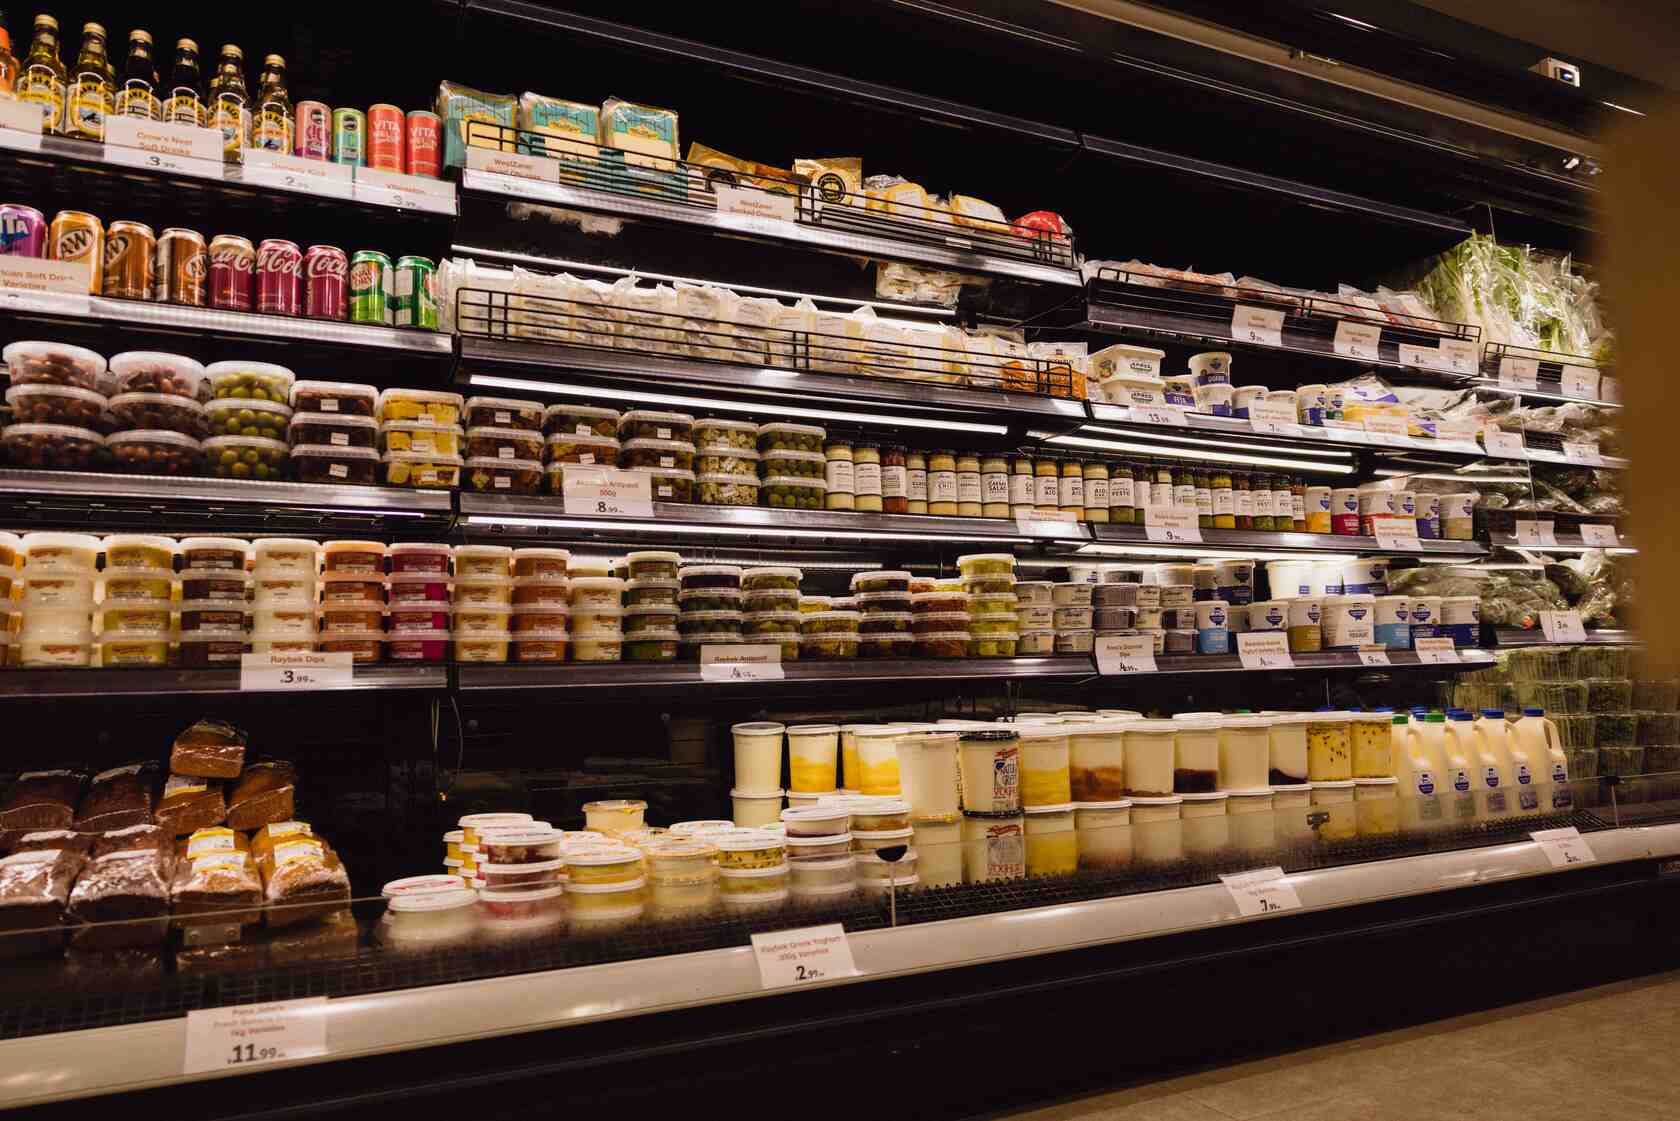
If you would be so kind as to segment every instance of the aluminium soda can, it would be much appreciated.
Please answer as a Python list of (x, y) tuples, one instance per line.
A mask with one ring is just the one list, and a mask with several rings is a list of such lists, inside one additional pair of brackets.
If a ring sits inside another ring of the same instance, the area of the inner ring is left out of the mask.
[(438, 311), (435, 288), (435, 263), (428, 258), (411, 255), (401, 257), (396, 261), (394, 277), (393, 322), (395, 326), (415, 327), (436, 330), (438, 326)]
[(156, 238), (151, 228), (141, 222), (118, 220), (111, 223), (106, 234), (103, 257), (102, 293), (109, 297), (138, 300), (152, 300), (155, 284), (155, 264)]
[(366, 119), (366, 166), (380, 170), (401, 173), (405, 166), (405, 149), (406, 121), (403, 111), (397, 106), (389, 104), (375, 104), (368, 109)]
[(206, 303), (206, 282), (208, 270), (208, 255), (205, 240), (197, 231), (184, 228), (170, 228), (163, 231), (156, 243), (153, 300), (202, 308)]
[(48, 223), (43, 213), (35, 208), (15, 203), (0, 204), (0, 255), (9, 255), (39, 258), (45, 256), (46, 250)]
[(408, 113), (406, 119), (406, 170), (408, 174), (437, 179), (441, 174), (442, 120), (435, 112), (416, 110)]
[(256, 252), (251, 240), (237, 235), (221, 234), (213, 238), (209, 246), (209, 277), (208, 294), (210, 307), (224, 310), (251, 311), (253, 306), (253, 286)]
[(360, 110), (345, 108), (332, 110), (331, 120), (332, 128), (332, 145), (331, 162), (345, 165), (360, 166), (366, 164), (366, 137), (367, 123), (365, 115)]
[(302, 158), (327, 161), (332, 155), (332, 110), (326, 104), (316, 101), (300, 101), (295, 106), (294, 154)]
[(256, 309), (259, 313), (297, 316), (303, 314), (302, 251), (296, 243), (282, 239), (265, 239), (257, 248), (255, 269)]
[(393, 268), (390, 258), (382, 252), (371, 250), (358, 250), (351, 259), (349, 273), (349, 321), (358, 323), (387, 324), (392, 321), (390, 300), (388, 290), (391, 286)]
[(307, 250), (303, 259), (304, 297), (304, 316), (311, 318), (343, 321), (346, 317), (348, 258), (341, 248), (316, 244)]
[(103, 271), (103, 224), (98, 217), (86, 212), (61, 210), (54, 217), (48, 231), (48, 255), (51, 259), (70, 262), (86, 268), (89, 294), (101, 294)]

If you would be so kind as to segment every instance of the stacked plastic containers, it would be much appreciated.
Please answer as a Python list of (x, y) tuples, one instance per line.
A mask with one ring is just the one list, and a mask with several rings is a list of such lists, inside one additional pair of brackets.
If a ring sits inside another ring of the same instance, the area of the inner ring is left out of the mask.
[[(209, 436), (203, 443), (207, 472), (214, 477), (276, 482), (288, 478), (290, 458), (288, 435), (293, 410), (289, 403), (294, 374), (285, 367), (268, 363), (237, 361), (216, 362), (203, 370), (208, 379), (210, 400), (205, 404), (205, 422)], [(355, 481), (342, 479), (316, 479), (309, 477), (307, 481)], [(141, 355), (149, 361), (165, 356)]]
[(679, 634), (679, 654), (686, 660), (698, 660), (705, 645), (743, 643), (744, 602), (741, 567), (711, 564), (682, 567), (677, 574), (679, 586), (676, 628)]
[(781, 823), (784, 828), (790, 891), (796, 902), (815, 904), (845, 896), (857, 888), (857, 857), (853, 850), (850, 804), (842, 798), (830, 798), (819, 804), (792, 807), (781, 812)]
[[(452, 615), (450, 566), (453, 550), (449, 545), (437, 543), (394, 543), (386, 552), (389, 575), (385, 583), (387, 603), (387, 645), (391, 660), (407, 662), (441, 661), (445, 656), (451, 636)], [(348, 595), (353, 581), (348, 575), (328, 579), (323, 596)], [(335, 587), (342, 581), (346, 587)]]
[(774, 566), (744, 569), (741, 576), (742, 598), (742, 630), (745, 642), (756, 644), (774, 644), (780, 646), (780, 656), (783, 661), (798, 660), (801, 650), (799, 591), (802, 571), (796, 567)]
[[(408, 630), (400, 640), (387, 632), (388, 617), (386, 566), (389, 550), (383, 542), (363, 540), (336, 540), (326, 542), (320, 550), (323, 571), (320, 576), (320, 649), (329, 652), (349, 652), (358, 663), (376, 661), (386, 651), (393, 661), (443, 661), (446, 645), (429, 632)], [(259, 541), (256, 548), (259, 565), (264, 560), (263, 543)]]
[(783, 805), (784, 790), (781, 786), (783, 737), (786, 727), (777, 722), (757, 721), (732, 725), (735, 784), (731, 791), (734, 824), (745, 827), (763, 826), (778, 821)]
[(378, 424), (376, 417), (379, 393), (370, 385), (321, 381), (292, 382), (289, 399), (293, 413), (287, 429), (293, 476), (300, 481), (331, 484), (371, 485), (379, 481)]
[(694, 468), (696, 475), (695, 502), (716, 505), (758, 505), (760, 491), (758, 472), (759, 454), (756, 448), (758, 426), (753, 422), (705, 417), (695, 423), (692, 430), (697, 453)]
[(874, 570), (856, 573), (851, 578), (850, 587), (859, 609), (859, 656), (899, 658), (910, 656), (914, 650), (914, 638), (911, 627), (914, 616), (911, 610), (911, 573), (901, 570)]
[(1055, 584), (1052, 589), (1052, 607), (1055, 632), (1055, 652), (1059, 654), (1088, 654), (1094, 649), (1094, 625), (1095, 612), (1093, 584), (1075, 581)]
[(511, 640), (510, 623), (513, 609), (514, 582), (511, 547), (486, 545), (462, 545), (454, 548), (451, 633), (457, 662), (507, 662)]
[(918, 581), (913, 583), (910, 604), (915, 654), (922, 657), (966, 657), (971, 639), (969, 597), (961, 580), (944, 580), (932, 583)]
[(827, 472), (826, 431), (823, 427), (784, 422), (775, 422), (760, 426), (757, 433), (760, 481), (760, 505), (779, 509), (826, 509)]
[[(321, 651), (350, 653), (356, 663), (378, 662), (383, 655), (384, 589), (382, 568), (365, 596), (359, 584), (340, 594), (331, 602), (331, 618), (317, 607), (322, 603), (320, 570), (321, 544), (311, 539), (264, 538), (251, 545), (250, 612), (252, 635), (263, 634), (266, 651), (311, 650), (318, 641)], [(218, 643), (210, 644), (213, 653), (222, 649)], [(230, 661), (239, 662), (237, 653)]]
[(104, 540), (103, 596), (98, 615), (101, 666), (167, 666), (172, 635), (170, 623), (175, 582), (174, 567), (177, 545), (172, 538), (148, 535), (111, 535)]
[(464, 432), (460, 424), (464, 402), (461, 395), (450, 392), (394, 388), (381, 391), (377, 401), (381, 471), (379, 481), (387, 485), (427, 489), (449, 489), (458, 485), (463, 465)]
[[(182, 667), (201, 668), (239, 664), (250, 628), (250, 543), (239, 538), (208, 537), (185, 537), (180, 543), (179, 655)], [(300, 629), (306, 649), (313, 649), (314, 621), (312, 603), (307, 626)], [(263, 644), (276, 639), (272, 633), (263, 634)], [(253, 644), (253, 649), (264, 653), (271, 647)]]
[[(568, 576), (572, 654), (574, 662), (617, 662), (623, 658), (625, 613), (624, 602), (627, 580), (622, 577), (603, 574), (598, 570), (581, 572), (575, 571)], [(659, 571), (669, 571), (675, 567), (659, 561), (654, 567)], [(645, 561), (638, 570), (649, 571)]]
[[(680, 651), (679, 602), (682, 586), (678, 576), (682, 558), (675, 551), (645, 550), (631, 553), (626, 557), (622, 625), (623, 639), (622, 656), (625, 660), (644, 662), (668, 662), (676, 660)], [(606, 653), (601, 647), (594, 653)]]
[(696, 448), (693, 442), (694, 418), (688, 414), (651, 410), (628, 410), (619, 419), (619, 467), (648, 474), (652, 501), (689, 503), (694, 501)]
[[(112, 423), (119, 429), (106, 437), (106, 446), (118, 471), (155, 475), (192, 476), (202, 471), (205, 436), (227, 433), (229, 419), (225, 406), (220, 406), (216, 418), (223, 430), (212, 432), (204, 402), (210, 390), (203, 365), (183, 356), (152, 352), (127, 352), (113, 356), (109, 364), (109, 385), (114, 395), (108, 400), (108, 414), (99, 423)], [(27, 402), (6, 394), (16, 413), (21, 404), (32, 414), (44, 407), (86, 407), (92, 402), (87, 391), (58, 387), (18, 387), (28, 397)], [(218, 445), (218, 465), (227, 459), (228, 441)], [(62, 395), (75, 392), (73, 401)], [(57, 423), (75, 423), (66, 417)], [(231, 474), (213, 468), (213, 474)]]
[(618, 437), (621, 414), (615, 409), (564, 402), (548, 406), (543, 412), (542, 429), (545, 436), (544, 456), (546, 488), (550, 494), (563, 494), (564, 474), (567, 465), (616, 467), (619, 463), (621, 443)]
[[(958, 558), (958, 566), (963, 578), (963, 587), (969, 598), (970, 655), (982, 657), (1011, 657), (1017, 654), (1019, 634), (1017, 613), (1019, 604), (1015, 589), (1014, 557), (1007, 553), (965, 555)], [(1085, 626), (1089, 627), (1089, 609), (1084, 612)]]
[(570, 653), (570, 553), (563, 549), (543, 547), (515, 549), (512, 554), (512, 609), (509, 623), (512, 659), (519, 662), (563, 662)]
[(1016, 627), (1017, 637), (1016, 654), (1021, 655), (1047, 655), (1053, 653), (1055, 636), (1053, 598), (1053, 584), (1048, 581), (1017, 581), (1013, 588), (1016, 598)]
[(109, 383), (105, 357), (83, 348), (45, 341), (17, 341), (0, 351), (7, 365), (10, 384), (5, 396), (14, 422), (7, 425), (1, 438), (7, 462), (14, 466), (71, 470), (92, 470), (101, 467), (106, 454), (106, 439), (96, 430), (106, 410)]
[(532, 495), (539, 493), (542, 484), (544, 440), (542, 432), (543, 406), (538, 403), (505, 398), (471, 397), (464, 402), (465, 432), (464, 481), (469, 489), (493, 494)]
[(23, 566), (16, 579), (23, 585), (20, 598), (19, 663), (24, 666), (85, 666), (91, 663), (93, 651), (92, 616), (99, 540), (91, 535), (59, 533), (32, 533), (22, 537)]

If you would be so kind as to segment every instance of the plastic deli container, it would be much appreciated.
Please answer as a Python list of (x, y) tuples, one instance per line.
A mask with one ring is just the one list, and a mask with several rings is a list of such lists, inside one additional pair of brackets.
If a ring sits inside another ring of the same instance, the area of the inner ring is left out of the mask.
[(7, 345), (0, 354), (7, 365), (11, 384), (44, 383), (71, 386), (91, 390), (99, 389), (99, 380), (107, 368), (106, 358), (90, 350), (59, 343), (39, 341), (19, 341)]
[(354, 383), (319, 381), (297, 381), (292, 384), (289, 402), (296, 413), (312, 413), (373, 418), (377, 408), (378, 392), (372, 386)]

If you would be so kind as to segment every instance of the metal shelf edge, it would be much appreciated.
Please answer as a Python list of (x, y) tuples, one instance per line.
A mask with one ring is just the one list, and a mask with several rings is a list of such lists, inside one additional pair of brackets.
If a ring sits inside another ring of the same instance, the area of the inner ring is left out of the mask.
[(415, 517), (449, 516), (453, 509), (451, 492), (388, 487), (170, 477), (0, 468), (0, 499), (47, 497), (82, 498), (90, 501), (227, 503), (248, 506), (304, 507), (391, 513)]
[[(132, 667), (126, 668), (0, 669), (0, 699), (33, 699), (139, 695), (150, 696), (242, 693), (240, 668), (197, 669)], [(352, 683), (342, 688), (313, 690), (309, 692), (353, 692), (367, 690), (443, 690), (449, 687), (449, 670), (445, 664), (419, 666), (379, 665), (354, 667)], [(296, 697), (297, 691), (288, 691), (284, 695)]]
[[(1478, 542), (1419, 538), (1416, 549), (1383, 549), (1374, 537), (1307, 533), (1212, 529), (1199, 530), (1204, 545), (1213, 548), (1249, 548), (1265, 551), (1287, 550), (1305, 553), (1337, 552), (1394, 555), (1446, 555), (1470, 558), (1486, 556), (1488, 549)], [(1097, 544), (1135, 544), (1145, 548), (1157, 545), (1147, 539), (1145, 527), (1133, 526), (1100, 525), (1093, 527)]]

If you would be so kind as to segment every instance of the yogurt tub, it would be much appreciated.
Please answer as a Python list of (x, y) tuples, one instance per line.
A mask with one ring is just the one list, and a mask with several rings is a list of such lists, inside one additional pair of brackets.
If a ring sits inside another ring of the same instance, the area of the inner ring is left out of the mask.
[(913, 842), (913, 830), (906, 826), (901, 828), (874, 830), (853, 830), (851, 843), (854, 854), (875, 859), (879, 850), (903, 846), (908, 848)]
[(1232, 417), (1233, 403), (1233, 390), (1229, 384), (1209, 384), (1196, 387), (1194, 391), (1195, 411), (1206, 414), (1225, 417)]
[(788, 898), (789, 867), (785, 864), (776, 868), (720, 870), (719, 897), (725, 906), (771, 906), (785, 902)]
[(1176, 761), (1176, 741), (1177, 723), (1169, 720), (1135, 720), (1127, 723), (1124, 729), (1123, 755), (1126, 791), (1129, 797), (1168, 797), (1173, 792)]
[[(93, 608), (94, 577), (90, 575), (59, 575), (25, 569), (22, 578), (22, 592), (19, 603), (27, 616), (34, 609), (62, 610), (88, 612)], [(167, 602), (167, 590), (163, 599)]]
[(1440, 623), (1437, 632), (1440, 636), (1452, 637), (1455, 647), (1476, 647), (1480, 639), (1479, 598), (1474, 596), (1449, 596), (1441, 599)]
[[(169, 630), (169, 605), (148, 600), (119, 600), (107, 599), (100, 607), (100, 613), (104, 618), (100, 632), (105, 636), (150, 634)], [(243, 629), (244, 617), (241, 613), (239, 622), (232, 629)]]
[[(901, 880), (906, 877), (916, 877), (918, 869), (918, 851), (913, 847), (907, 847), (898, 861), (887, 861), (874, 851), (853, 853), (856, 878), (862, 886), (883, 886), (887, 880)], [(911, 839), (908, 835), (911, 831), (907, 830), (903, 843), (908, 846)]]
[(450, 600), (452, 581), (446, 576), (430, 573), (411, 572), (399, 574), (394, 572), (388, 580), (388, 598), (391, 605), (440, 602)]
[(568, 886), (576, 884), (597, 884), (637, 882), (643, 874), (642, 856), (639, 851), (627, 845), (609, 843), (583, 847), (562, 848), (562, 859), (566, 868)]
[(917, 873), (925, 886), (934, 887), (955, 885), (963, 883), (962, 856), (962, 826), (960, 820), (929, 822), (916, 821), (912, 825), (912, 842), (917, 854)]
[[(788, 807), (794, 809), (814, 807), (821, 803), (827, 804), (825, 800), (833, 798), (847, 792), (836, 789), (827, 791), (815, 792), (787, 792)], [(786, 831), (786, 822), (781, 826)]]
[(1354, 779), (1354, 795), (1357, 834), (1361, 837), (1391, 837), (1397, 835), (1399, 821), (1398, 780), (1391, 776), (1359, 778)]
[(123, 634), (119, 636), (108, 633), (102, 636), (99, 644), (101, 665), (108, 667), (141, 666), (157, 667), (167, 665), (171, 634), (167, 629), (159, 629), (149, 632), (137, 631)]
[(1361, 534), (1360, 516), (1361, 512), (1360, 495), (1358, 488), (1333, 488), (1331, 494), (1330, 504), (1331, 532), (1336, 535), (1345, 536), (1357, 536)]
[(1378, 596), (1374, 602), (1374, 643), (1390, 649), (1409, 649), (1411, 645), (1410, 613), (1407, 597), (1396, 595)]
[[(526, 604), (513, 606), (512, 610), (510, 630), (517, 636), (529, 633), (553, 634), (567, 632), (570, 625), (570, 609), (562, 604)], [(393, 609), (393, 627), (396, 613)]]
[(1059, 805), (1073, 802), (1069, 769), (1070, 747), (1067, 729), (1059, 725), (1034, 722), (1020, 725), (1017, 730), (1021, 758), (1020, 777), (1021, 804), (1026, 809), (1046, 805)]
[[(676, 607), (679, 602), (678, 598), (680, 585), (676, 579), (650, 578), (631, 578), (626, 583), (624, 599), (626, 606), (661, 606)], [(797, 604), (797, 592), (793, 601)]]
[(767, 830), (739, 828), (707, 836), (708, 841), (718, 849), (718, 864), (723, 871), (780, 867), (785, 864), (786, 854), (785, 838)]
[(1371, 644), (1375, 641), (1374, 621), (1375, 611), (1375, 597), (1368, 594), (1325, 596), (1322, 620), (1322, 643), (1325, 648), (1348, 650)]
[(1173, 793), (1177, 794), (1210, 792), (1218, 788), (1219, 734), (1225, 719), (1215, 714), (1181, 714), (1170, 721), (1175, 730)]
[[(308, 605), (284, 606), (266, 605), (254, 609), (250, 615), (253, 630), (274, 637), (313, 637), (317, 631), (317, 612)], [(200, 625), (188, 628), (187, 623), (188, 608), (185, 602), (182, 606), (182, 627), (184, 631), (238, 630), (230, 624), (234, 614), (245, 614), (236, 605), (232, 611), (224, 607), (218, 612), (214, 601), (194, 601), (194, 621)], [(366, 629), (364, 621), (359, 620), (350, 629)], [(207, 620), (220, 624), (216, 626), (204, 626)]]
[(737, 789), (752, 795), (780, 795), (781, 753), (785, 725), (773, 722), (749, 722), (734, 724), (731, 729), (733, 738), (735, 777)]
[(644, 912), (647, 892), (644, 878), (626, 882), (610, 884), (575, 884), (568, 882), (565, 886), (566, 913), (574, 933), (590, 933), (618, 928), (641, 918)]
[[(102, 546), (105, 557), (105, 569), (108, 573), (113, 568), (157, 568), (172, 569), (178, 548), (173, 538), (152, 535), (114, 534), (105, 538)], [(9, 560), (4, 560), (0, 568), (11, 569), (15, 565)]]
[[(569, 614), (569, 629), (574, 636), (581, 638), (603, 637), (608, 638), (622, 637), (624, 633), (623, 625), (624, 611), (618, 608), (598, 608), (573, 606)], [(464, 608), (457, 606), (457, 618)]]
[(1259, 601), (1250, 605), (1247, 614), (1247, 626), (1249, 631), (1286, 631), (1288, 621), (1289, 601), (1275, 600)]
[(718, 849), (709, 841), (668, 837), (651, 843), (642, 850), (647, 868), (647, 877), (656, 884), (662, 882), (710, 882), (716, 878)]
[(896, 726), (882, 725), (860, 728), (854, 735), (856, 746), (856, 769), (846, 771), (846, 781), (863, 794), (873, 796), (897, 796), (902, 789), (897, 747), (902, 730)]
[(1184, 843), (1181, 813), (1184, 802), (1180, 795), (1160, 797), (1132, 797), (1131, 826), (1134, 861), (1152, 865), (1175, 864), (1184, 859)]
[(1071, 803), (1055, 805), (1026, 807), (1024, 819), (1024, 828), (1026, 875), (1033, 876), (1073, 874), (1078, 869), (1078, 836), (1075, 830), (1075, 806)]
[(1307, 725), (1314, 715), (1307, 713), (1270, 713), (1263, 717), (1269, 721), (1268, 736), (1268, 786), (1297, 786), (1307, 782), (1308, 768), (1308, 748)]
[(1320, 650), (1323, 644), (1322, 619), (1322, 600), (1315, 598), (1298, 598), (1289, 601), (1288, 645), (1291, 652), (1314, 652)]
[(1075, 802), (1074, 807), (1074, 824), (1078, 854), (1078, 867), (1082, 870), (1097, 870), (1123, 867), (1131, 862), (1133, 853), (1132, 834), (1130, 823), (1132, 802), (1126, 798), (1102, 802)]
[(1315, 811), (1315, 832), (1320, 841), (1333, 842), (1353, 839), (1357, 834), (1357, 809), (1355, 805), (1355, 784), (1352, 779), (1340, 780), (1314, 781), (1311, 785), (1311, 804)]
[(1472, 540), (1474, 536), (1474, 510), (1480, 496), (1475, 492), (1458, 492), (1441, 496), (1440, 503), (1441, 537), (1448, 540)]
[(818, 792), (834, 790), (837, 785), (839, 762), (839, 726), (830, 724), (788, 726), (786, 730), (788, 747), (790, 790), (805, 792)]
[(453, 548), (446, 544), (420, 543), (397, 543), (389, 546), (388, 555), (391, 573), (404, 575), (424, 573), (448, 576)]
[(1412, 643), (1415, 647), (1416, 639), (1440, 636), (1441, 621), (1444, 610), (1444, 597), (1432, 596), (1418, 596), (1410, 598), (1409, 605)]
[(1269, 717), (1237, 715), (1222, 718), (1218, 734), (1219, 746), (1218, 788), (1223, 790), (1256, 789), (1269, 786), (1270, 756), (1270, 728), (1272, 721)]
[(750, 792), (736, 788), (731, 790), (734, 824), (744, 828), (766, 825), (778, 822), (782, 807), (783, 791), (779, 789), (765, 792)]
[(1181, 811), (1182, 836), (1186, 856), (1206, 858), (1217, 856), (1228, 851), (1230, 844), (1230, 834), (1227, 810), (1228, 793), (1222, 791), (1180, 795), (1183, 800)]
[(506, 632), (482, 632), (467, 634), (457, 631), (451, 631), (455, 660), (459, 662), (507, 662), (511, 635)]
[(820, 894), (822, 889), (836, 889), (836, 895), (851, 890), (855, 885), (857, 877), (857, 864), (852, 854), (848, 852), (842, 855), (798, 860), (790, 860), (788, 868), (789, 881), (796, 894)]
[(1223, 600), (1203, 600), (1195, 604), (1196, 638), (1197, 652), (1203, 654), (1227, 654), (1230, 650), (1229, 607)]
[(1437, 539), (1442, 536), (1442, 525), (1441, 520), (1442, 502), (1440, 494), (1422, 492), (1416, 493), (1417, 515), (1416, 523), (1418, 535), (1422, 540)]
[(959, 794), (959, 735), (957, 730), (914, 730), (898, 739), (897, 748), (903, 793), (913, 819), (925, 821), (956, 821), (960, 815)]
[(1232, 415), (1239, 418), (1247, 418), (1249, 414), (1249, 407), (1253, 402), (1266, 400), (1269, 392), (1265, 386), (1251, 385), (1236, 388), (1233, 392), (1232, 399)]

